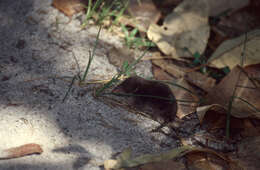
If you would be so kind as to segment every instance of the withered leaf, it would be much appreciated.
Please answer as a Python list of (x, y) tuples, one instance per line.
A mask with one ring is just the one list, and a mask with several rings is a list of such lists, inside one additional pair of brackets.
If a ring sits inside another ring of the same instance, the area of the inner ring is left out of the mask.
[(35, 154), (41, 154), (43, 151), (40, 145), (32, 143), (28, 144), (27, 144), (16, 147), (8, 148), (10, 149), (3, 150), (3, 152), (0, 156), (0, 160), (3, 159), (9, 159), (21, 157), (28, 155)]
[(80, 0), (53, 0), (52, 5), (52, 6), (56, 8), (66, 15), (66, 16), (71, 17), (75, 14), (83, 10), (84, 10), (84, 6), (82, 5), (86, 3), (86, 1)]
[[(256, 79), (251, 77), (247, 73), (242, 67), (236, 66), (232, 70), (219, 84), (210, 90), (208, 94), (205, 98), (206, 104), (218, 104), (227, 109), (230, 101), (233, 95), (234, 100), (232, 102), (232, 106), (231, 115), (238, 118), (249, 118), (247, 117), (256, 118), (260, 119), (260, 105), (259, 101), (260, 93), (259, 83), (257, 83)], [(255, 70), (259, 70), (259, 68), (255, 68)], [(236, 88), (235, 95), (234, 93), (235, 87)]]

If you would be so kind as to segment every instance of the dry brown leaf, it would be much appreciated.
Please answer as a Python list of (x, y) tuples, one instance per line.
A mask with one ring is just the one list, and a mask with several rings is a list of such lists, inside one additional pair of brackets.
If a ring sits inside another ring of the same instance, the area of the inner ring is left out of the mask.
[[(220, 113), (213, 110), (209, 110), (203, 119), (204, 120), (203, 123), (208, 125), (208, 129), (210, 130), (221, 129), (225, 129), (226, 127), (226, 114)], [(230, 118), (230, 127), (231, 131), (236, 131), (234, 130), (238, 129), (242, 130), (244, 128), (243, 119), (236, 118), (232, 116)]]
[[(174, 10), (171, 14), (166, 17), (162, 26), (154, 25), (156, 24), (151, 24), (147, 32), (148, 38), (157, 44), (157, 45), (164, 54), (170, 55), (174, 58), (184, 57), (185, 56), (190, 57), (190, 53), (198, 52), (201, 54), (203, 53), (206, 47), (207, 41), (209, 36), (208, 15), (208, 10), (209, 8), (207, 0), (185, 0), (177, 7)], [(186, 52), (187, 47), (190, 52)]]
[[(226, 115), (227, 111), (222, 107), (219, 105), (214, 104), (216, 105), (211, 105), (199, 107), (197, 109), (197, 114), (201, 124), (206, 125), (208, 130), (225, 129), (226, 127)], [(231, 137), (232, 139), (235, 135), (239, 133), (240, 135), (244, 137), (253, 136), (259, 136), (260, 134), (260, 129), (259, 131), (260, 124), (252, 123), (251, 119), (244, 118), (242, 119), (231, 116), (230, 119), (230, 123)]]
[(4, 150), (1, 152), (0, 153), (0, 160), (3, 159), (9, 159), (21, 157), (28, 155), (35, 154), (41, 154), (43, 151), (40, 145), (32, 143), (31, 144), (27, 144), (20, 146), (11, 148)]
[(230, 154), (230, 156), (229, 157), (238, 164), (240, 165), (241, 169), (252, 170), (258, 170), (260, 166), (260, 136), (256, 136), (258, 137), (251, 137), (243, 140), (238, 146), (238, 151), (235, 156)]
[[(232, 104), (231, 115), (238, 118), (246, 118), (250, 117), (255, 118), (260, 118), (260, 104), (259, 100), (260, 96), (260, 91), (259, 84), (254, 79), (250, 78), (243, 68), (236, 66), (218, 85), (210, 90), (208, 94), (205, 98), (206, 103), (209, 104), (218, 104), (227, 109), (230, 101), (233, 95), (234, 90), (236, 86), (238, 86), (234, 95), (235, 95), (234, 100), (233, 98)], [(238, 80), (239, 77), (239, 82)]]
[(190, 67), (187, 67), (187, 63), (183, 62), (183, 61), (171, 59), (171, 57), (169, 56), (163, 56), (158, 52), (154, 52), (156, 53), (151, 53), (153, 54), (149, 57), (152, 59), (152, 63), (176, 78), (181, 78), (185, 76), (185, 74), (189, 72), (190, 71)]
[(245, 137), (249, 137), (260, 136), (260, 125), (256, 125), (252, 123), (252, 120), (248, 119), (244, 119), (244, 121), (243, 125), (244, 129), (241, 133), (242, 136)]
[(53, 0), (52, 5), (52, 6), (56, 8), (66, 15), (66, 16), (71, 17), (75, 14), (79, 12), (84, 10), (84, 5), (82, 4), (86, 4), (86, 1), (80, 0)]
[[(237, 12), (229, 12), (229, 14), (225, 16), (220, 17), (220, 21), (217, 23), (216, 28), (222, 32), (229, 36), (227, 37), (233, 38), (237, 37), (243, 33), (249, 32), (257, 28), (259, 28), (259, 17), (258, 19), (256, 14), (255, 16), (252, 12), (253, 11), (252, 6), (254, 5), (250, 5), (244, 9), (236, 11)], [(258, 8), (254, 6), (255, 10), (256, 9)]]
[(249, 77), (253, 79), (259, 83), (260, 83), (260, 75), (259, 77), (260, 73), (260, 63), (258, 64), (256, 64), (245, 66), (244, 70), (246, 71)]
[(156, 65), (157, 66), (158, 66), (173, 76), (177, 78), (183, 77), (185, 74), (184, 69), (183, 71), (183, 67), (178, 66), (166, 60), (161, 60), (162, 59), (158, 60), (152, 60), (152, 63)]
[(186, 170), (186, 168), (184, 164), (183, 163), (171, 160), (166, 161), (156, 162), (148, 163), (140, 167), (139, 170), (172, 170), (176, 169), (181, 170)]
[(215, 85), (216, 80), (201, 73), (197, 72), (188, 72), (190, 73), (186, 73), (185, 77), (185, 81), (186, 80), (196, 86), (207, 92), (211, 89), (212, 89), (213, 85), (214, 87)]
[(128, 63), (129, 64), (130, 64), (135, 61), (134, 55), (135, 55), (133, 51), (132, 51), (126, 47), (120, 48), (112, 47), (112, 48), (108, 50), (107, 54), (107, 58), (108, 58), (110, 64), (114, 65), (116, 67), (120, 68), (124, 65), (122, 64), (127, 61)]
[(197, 107), (196, 111), (198, 118), (199, 119), (201, 124), (203, 123), (201, 122), (203, 122), (207, 112), (209, 111), (213, 111), (217, 113), (221, 113), (225, 114), (226, 112), (226, 111), (221, 105), (215, 104), (211, 104), (213, 105), (209, 105)]
[(222, 159), (221, 159), (213, 154), (206, 153), (200, 152), (196, 152), (194, 153), (189, 153), (186, 155), (188, 162), (187, 162), (189, 169), (209, 170), (221, 170), (228, 169), (228, 162)]
[(219, 15), (224, 12), (231, 9), (233, 10), (237, 10), (246, 6), (249, 4), (249, 0), (216, 0), (218, 1), (214, 0), (208, 0), (210, 7), (210, 13), (209, 11), (210, 16), (215, 16)]
[(152, 67), (154, 78), (157, 80), (167, 80), (171, 81), (175, 80), (171, 75), (164, 71), (160, 68), (154, 65)]
[[(260, 30), (253, 30), (247, 34), (247, 40), (246, 44), (244, 44), (245, 42), (245, 36), (244, 34), (237, 38), (236, 38), (229, 40), (224, 41), (215, 51), (211, 56), (209, 60), (210, 63), (219, 68), (225, 67), (227, 66), (231, 68), (231, 69), (237, 65), (240, 64), (242, 52), (244, 52), (244, 55), (246, 59), (243, 64), (244, 64), (244, 66), (252, 64), (256, 64), (260, 63), (259, 51), (260, 43)], [(244, 49), (243, 51), (244, 46), (245, 45), (246, 45), (245, 51)]]
[[(175, 61), (163, 59), (153, 59), (152, 62), (155, 65), (159, 67), (163, 70), (164, 70), (168, 73), (177, 78), (181, 78), (182, 77), (190, 83), (202, 89), (207, 92), (208, 91), (215, 85), (215, 79), (209, 77), (198, 72), (189, 72), (190, 68), (185, 65), (185, 63), (181, 63), (181, 61)], [(157, 53), (154, 53), (152, 57), (155, 58), (155, 57), (159, 58), (163, 58), (164, 57)], [(160, 70), (156, 70), (158, 74), (159, 71)], [(166, 80), (168, 79), (163, 79)]]
[(179, 86), (177, 86), (171, 85), (170, 87), (177, 100), (177, 108), (178, 106), (177, 116), (180, 118), (182, 118), (194, 112), (195, 112), (199, 102), (199, 99), (194, 92), (191, 86), (183, 79), (179, 79), (176, 84)]

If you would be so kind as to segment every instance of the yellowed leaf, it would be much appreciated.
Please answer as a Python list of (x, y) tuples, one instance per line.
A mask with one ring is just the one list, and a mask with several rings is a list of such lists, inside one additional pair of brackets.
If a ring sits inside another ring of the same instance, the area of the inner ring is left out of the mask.
[[(178, 6), (174, 10), (171, 14), (166, 17), (162, 26), (159, 26), (155, 24), (151, 24), (147, 32), (148, 38), (157, 44), (157, 45), (163, 53), (167, 55), (171, 55), (173, 58), (177, 58), (181, 57), (186, 56), (190, 57), (190, 52), (193, 53), (198, 52), (201, 54), (203, 53), (206, 47), (209, 35), (208, 16), (208, 12), (209, 8), (207, 0), (185, 0)], [(189, 51), (186, 50), (189, 49)]]
[[(237, 65), (240, 64), (242, 52), (244, 52), (244, 55), (246, 59), (243, 66), (260, 63), (260, 56), (259, 58), (260, 53), (259, 49), (260, 45), (260, 30), (258, 29), (259, 30), (254, 30), (248, 33), (247, 35), (247, 39), (246, 44), (245, 43), (245, 34), (241, 35), (240, 37), (229, 40), (227, 40), (220, 45), (215, 51), (212, 55), (209, 60), (210, 63), (219, 68), (225, 67), (227, 66), (231, 68), (231, 69)], [(244, 44), (246, 45), (245, 51), (244, 48)]]

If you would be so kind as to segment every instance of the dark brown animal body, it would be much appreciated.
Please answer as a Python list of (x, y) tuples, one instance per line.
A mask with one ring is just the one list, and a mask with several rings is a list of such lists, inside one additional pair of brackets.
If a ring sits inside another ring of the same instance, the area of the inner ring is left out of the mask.
[(152, 118), (161, 123), (167, 123), (173, 121), (175, 118), (177, 110), (177, 105), (175, 97), (172, 93), (169, 87), (165, 84), (159, 82), (148, 80), (146, 80), (140, 77), (136, 76), (127, 79), (114, 89), (113, 92), (118, 93), (122, 93), (133, 94), (133, 95), (129, 101), (129, 104), (134, 106), (137, 109), (150, 115)]

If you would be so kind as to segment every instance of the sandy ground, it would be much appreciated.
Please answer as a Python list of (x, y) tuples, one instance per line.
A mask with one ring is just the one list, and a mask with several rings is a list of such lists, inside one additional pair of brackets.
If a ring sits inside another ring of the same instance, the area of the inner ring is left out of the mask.
[[(135, 156), (145, 153), (156, 153), (174, 147), (175, 141), (159, 133), (149, 133), (158, 123), (118, 108), (113, 108), (94, 98), (89, 87), (83, 87), (73, 86), (67, 100), (62, 104), (62, 100), (69, 86), (70, 82), (58, 79), (53, 77), (72, 76), (78, 72), (73, 55), (77, 58), (81, 71), (87, 65), (88, 57), (88, 52), (93, 46), (98, 29), (97, 27), (92, 26), (80, 32), (80, 20), (75, 18), (67, 24), (68, 18), (51, 6), (51, 0), (18, 0), (14, 1), (0, 0), (0, 127), (0, 148), (4, 149), (29, 143), (36, 143), (41, 145), (44, 153), (10, 160), (0, 160), (0, 169), (7, 170), (53, 170), (75, 169), (90, 170), (102, 169), (101, 164), (106, 160), (128, 147), (133, 148)], [(114, 35), (102, 30), (99, 46), (88, 76), (88, 80), (96, 79), (100, 80), (108, 78), (116, 74), (116, 68), (109, 63), (105, 55), (107, 48), (104, 44), (108, 43), (117, 46), (122, 45), (119, 39)], [(149, 77), (151, 64), (147, 61), (144, 65), (145, 70), (139, 72)]]

